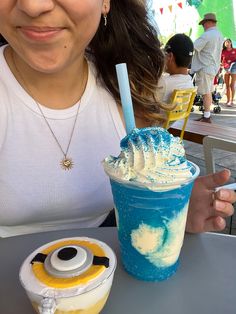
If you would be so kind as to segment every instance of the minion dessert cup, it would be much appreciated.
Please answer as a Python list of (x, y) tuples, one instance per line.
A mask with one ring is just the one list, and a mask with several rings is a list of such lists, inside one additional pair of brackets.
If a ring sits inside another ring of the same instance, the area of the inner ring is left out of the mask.
[(29, 255), (22, 264), (19, 275), (20, 281), (26, 292), (36, 312), (42, 314), (96, 314), (100, 313), (106, 302), (112, 285), (114, 273), (116, 268), (116, 256), (110, 247), (105, 243), (95, 239), (84, 237), (74, 237), (70, 238), (66, 238), (51, 242), (42, 246)]
[(115, 207), (122, 262), (126, 271), (138, 279), (148, 281), (164, 281), (176, 273), (179, 263), (179, 257), (184, 237), (189, 201), (194, 181), (199, 174), (198, 166), (186, 160), (184, 148), (180, 139), (171, 135), (167, 130), (156, 127), (139, 129), (135, 128), (121, 142), (121, 154), (117, 157), (109, 156), (103, 162), (104, 168), (110, 179)]

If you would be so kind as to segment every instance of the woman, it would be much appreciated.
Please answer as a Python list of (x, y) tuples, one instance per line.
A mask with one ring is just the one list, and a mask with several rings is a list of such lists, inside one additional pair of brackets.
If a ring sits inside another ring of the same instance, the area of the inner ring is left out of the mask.
[(222, 57), (221, 56), (222, 62), (222, 68), (223, 66), (225, 72), (224, 77), (224, 81), (226, 85), (227, 106), (231, 108), (234, 104), (233, 102), (235, 93), (236, 75), (236, 49), (234, 48), (233, 48), (231, 39), (226, 39), (223, 44)]
[[(155, 90), (164, 65), (164, 59), (155, 30), (149, 22), (144, 5), (139, 0), (66, 0), (5, 0), (0, 2), (0, 32), (9, 44), (0, 48), (0, 67), (3, 74), (0, 78), (0, 237), (26, 233), (76, 227), (96, 227), (103, 223), (113, 205), (108, 179), (101, 166), (101, 161), (109, 154), (115, 155), (119, 153), (119, 142), (125, 134), (115, 71), (115, 63), (126, 62), (128, 66), (137, 126), (143, 127), (163, 118), (158, 113), (159, 107), (165, 108), (155, 98)], [(191, 232), (201, 232), (207, 230), (219, 230), (225, 227), (224, 217), (233, 213), (232, 203), (236, 198), (235, 192), (224, 190), (214, 194), (214, 188), (225, 183), (231, 174), (226, 170), (212, 176), (200, 178), (196, 181), (192, 197), (187, 230)], [(213, 193), (216, 199), (212, 200)]]

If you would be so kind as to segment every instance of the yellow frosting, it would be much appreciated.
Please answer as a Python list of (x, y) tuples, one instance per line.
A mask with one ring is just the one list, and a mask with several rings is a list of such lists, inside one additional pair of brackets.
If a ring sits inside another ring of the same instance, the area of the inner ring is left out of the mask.
[[(33, 262), (32, 269), (34, 274), (39, 281), (43, 283), (47, 286), (55, 288), (68, 288), (76, 286), (83, 284), (87, 284), (91, 280), (99, 276), (104, 270), (106, 266), (100, 265), (93, 265), (86, 271), (78, 276), (69, 278), (60, 278), (54, 277), (46, 272), (43, 263), (37, 262)], [(40, 252), (47, 255), (61, 247), (72, 245), (76, 245), (89, 248), (93, 255), (100, 256), (105, 256), (105, 252), (101, 247), (94, 243), (89, 242), (84, 240), (83, 241), (77, 240), (70, 240), (66, 241), (62, 241), (48, 247)]]

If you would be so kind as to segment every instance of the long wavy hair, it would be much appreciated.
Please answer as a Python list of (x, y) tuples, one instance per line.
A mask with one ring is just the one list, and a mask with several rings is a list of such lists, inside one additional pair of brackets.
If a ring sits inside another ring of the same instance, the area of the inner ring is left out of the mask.
[(153, 123), (157, 121), (160, 123), (166, 119), (160, 112), (160, 108), (171, 111), (172, 107), (159, 101), (157, 95), (157, 87), (158, 81), (163, 71), (165, 58), (160, 46), (160, 44), (155, 26), (151, 23), (148, 17), (147, 9), (142, 0), (111, 0), (111, 7), (107, 18), (108, 20), (106, 27), (102, 18), (98, 29), (88, 48), (87, 52), (94, 62), (97, 69), (99, 78), (103, 81), (105, 86), (111, 93), (119, 105), (120, 103), (120, 98), (115, 68), (115, 65), (119, 63), (127, 63), (128, 70), (135, 115)]
[(7, 44), (7, 42), (4, 37), (0, 34), (0, 46)]

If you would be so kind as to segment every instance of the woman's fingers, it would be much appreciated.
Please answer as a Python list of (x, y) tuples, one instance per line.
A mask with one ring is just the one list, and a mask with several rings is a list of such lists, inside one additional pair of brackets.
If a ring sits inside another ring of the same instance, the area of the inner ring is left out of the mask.
[(215, 214), (223, 217), (227, 217), (233, 215), (234, 213), (234, 208), (232, 204), (228, 202), (219, 200), (220, 199), (217, 199), (213, 201), (213, 207), (215, 211)]
[(216, 216), (209, 218), (206, 222), (205, 220), (204, 230), (205, 232), (212, 231), (221, 231), (226, 227), (226, 223), (225, 219), (220, 216)]
[(231, 203), (232, 203), (236, 202), (236, 195), (235, 191), (227, 189), (222, 189), (218, 190), (215, 194), (215, 198), (217, 198), (217, 199)]
[(229, 179), (231, 174), (230, 170), (226, 169), (223, 170), (206, 176), (205, 176), (197, 178), (197, 180), (199, 180), (209, 189), (214, 189), (219, 186), (224, 185)]

